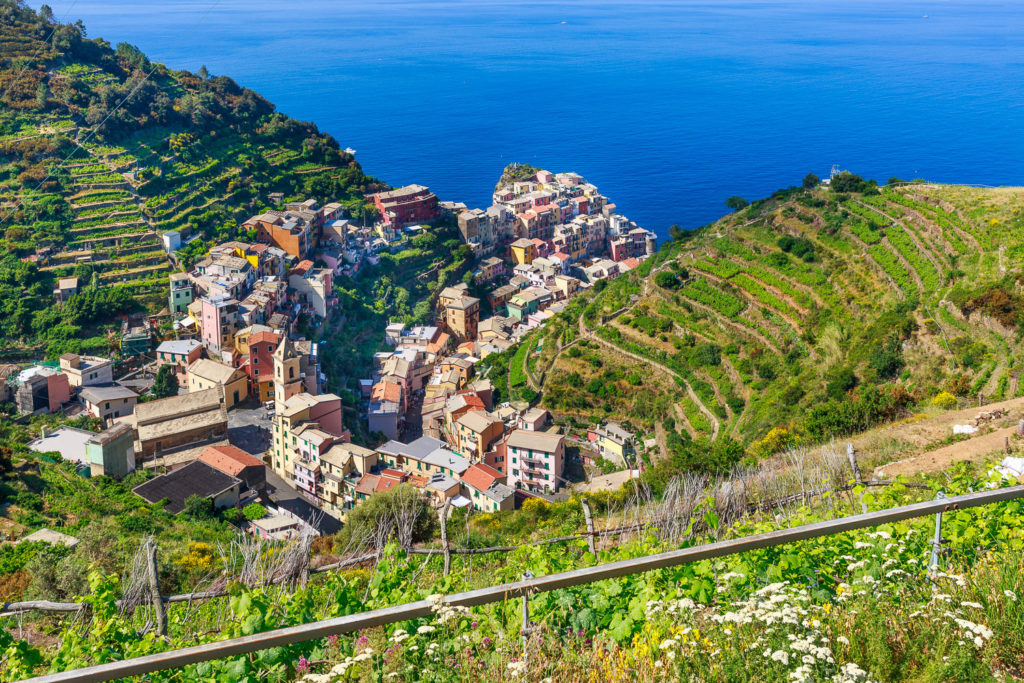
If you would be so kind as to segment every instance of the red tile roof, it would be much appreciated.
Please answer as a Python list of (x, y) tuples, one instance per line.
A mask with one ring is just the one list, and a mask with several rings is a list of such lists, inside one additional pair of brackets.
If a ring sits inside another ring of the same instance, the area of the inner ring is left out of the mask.
[(402, 398), (402, 386), (396, 382), (386, 380), (382, 380), (373, 385), (371, 396), (371, 401), (387, 401), (400, 403)]
[(249, 337), (249, 343), (250, 345), (263, 342), (268, 342), (274, 344), (276, 346), (280, 341), (280, 334), (270, 331), (261, 331), (253, 334)]
[(222, 472), (236, 477), (247, 467), (254, 466), (263, 467), (264, 463), (259, 459), (232, 445), (212, 446), (205, 449), (201, 455), (199, 460)]
[(505, 474), (490, 466), (482, 463), (478, 463), (470, 466), (461, 476), (462, 481), (473, 488), (479, 491), (486, 491), (494, 482), (505, 478)]
[(447, 333), (442, 333), (435, 342), (427, 345), (426, 350), (431, 353), (436, 353), (446, 346), (451, 336)]
[(417, 488), (423, 488), (429, 483), (430, 479), (426, 477), (417, 475), (409, 475), (408, 482)]
[(355, 489), (356, 493), (365, 494), (373, 494), (376, 490), (381, 478), (379, 475), (369, 474), (364, 474), (358, 483)]
[(380, 478), (375, 487), (374, 491), (379, 492), (388, 490), (403, 482), (407, 477), (406, 473), (392, 469), (386, 469), (381, 473)]
[(475, 391), (464, 391), (460, 392), (457, 392), (456, 396), (461, 396), (467, 406), (471, 408), (487, 409), (483, 400)]

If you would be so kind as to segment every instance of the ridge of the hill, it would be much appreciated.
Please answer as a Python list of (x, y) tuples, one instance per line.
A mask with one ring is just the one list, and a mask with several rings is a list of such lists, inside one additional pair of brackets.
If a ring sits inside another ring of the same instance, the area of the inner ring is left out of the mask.
[[(845, 172), (828, 185), (815, 182), (780, 191), (693, 232), (674, 231), (675, 239), (637, 269), (580, 298), (528, 343), (523, 372), (509, 378), (509, 391), (532, 399), (539, 388), (541, 406), (584, 421), (622, 420), (658, 440), (670, 472), (683, 467), (727, 467), (745, 453), (762, 456), (794, 446), (845, 436), (897, 418), (1021, 396), (1019, 358), (1024, 316), (1020, 259), (1024, 244), (1021, 212), (1024, 188), (989, 189), (894, 181), (883, 187)], [(692, 443), (714, 441), (710, 457), (693, 462)]]
[[(214, 242), (237, 238), (239, 220), (270, 205), (269, 194), (282, 193), (282, 197), (338, 201), (356, 218), (368, 211), (364, 195), (385, 185), (366, 175), (350, 153), (311, 123), (298, 121), (276, 112), (271, 102), (227, 77), (177, 70), (150, 61), (139, 49), (125, 42), (113, 47), (101, 38), (89, 39), (82, 24), (59, 24), (45, 6), (37, 13), (18, 0), (0, 1), (0, 335), (4, 340), (2, 356), (14, 360), (60, 355), (63, 351), (108, 351), (110, 324), (117, 315), (133, 309), (157, 313), (165, 304), (169, 264), (160, 236), (176, 230), (188, 244), (177, 254), (187, 266)], [(58, 278), (75, 275), (84, 284), (96, 279), (102, 300), (80, 311), (59, 313), (52, 293)]]

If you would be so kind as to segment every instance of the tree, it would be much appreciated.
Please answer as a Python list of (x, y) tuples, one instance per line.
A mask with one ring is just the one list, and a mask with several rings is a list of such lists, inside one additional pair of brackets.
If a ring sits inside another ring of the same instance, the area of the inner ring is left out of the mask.
[(820, 178), (813, 173), (808, 173), (804, 178), (802, 182), (802, 187), (805, 189), (812, 189), (817, 186), (820, 182)]
[(673, 241), (684, 241), (687, 237), (687, 231), (683, 230), (678, 224), (674, 224), (669, 227), (669, 235)]
[(680, 281), (677, 275), (667, 270), (657, 272), (654, 279), (656, 285), (664, 289), (675, 289), (679, 286)]
[(338, 547), (357, 547), (378, 546), (393, 540), (403, 546), (430, 538), (438, 520), (417, 489), (407, 483), (400, 485), (374, 495), (351, 511), (348, 515), (347, 523), (337, 537)]
[(177, 395), (179, 390), (179, 382), (172, 365), (162, 365), (158, 371), (150, 391), (153, 397), (159, 399)]
[(185, 499), (183, 511), (191, 518), (199, 520), (206, 520), (213, 519), (215, 515), (212, 500), (200, 496), (196, 494), (192, 494)]
[(731, 209), (735, 211), (741, 210), (749, 205), (749, 202), (741, 197), (737, 196), (730, 196), (726, 201), (726, 206)]
[(832, 370), (827, 373), (826, 378), (828, 381), (826, 387), (826, 394), (831, 398), (835, 400), (842, 400), (848, 392), (855, 387), (857, 383), (857, 379), (851, 368), (847, 367), (839, 367)]
[(198, 72), (198, 76), (204, 80), (209, 79), (209, 73), (207, 68), (204, 63), (200, 68)]

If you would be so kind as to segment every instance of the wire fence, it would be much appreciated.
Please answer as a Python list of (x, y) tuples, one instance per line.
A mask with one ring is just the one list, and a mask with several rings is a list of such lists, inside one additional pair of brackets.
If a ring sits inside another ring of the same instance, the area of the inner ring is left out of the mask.
[[(519, 597), (527, 599), (530, 595), (719, 557), (931, 515), (937, 515), (937, 529), (943, 512), (992, 504), (1024, 497), (1024, 484), (947, 498), (939, 497), (934, 500), (697, 546), (477, 589), (446, 596), (446, 602), (454, 606), (471, 607), (500, 602)], [(428, 616), (432, 614), (432, 604), (424, 600), (316, 622), (99, 665), (29, 679), (38, 683), (91, 683), (147, 674), (153, 672), (366, 629)]]

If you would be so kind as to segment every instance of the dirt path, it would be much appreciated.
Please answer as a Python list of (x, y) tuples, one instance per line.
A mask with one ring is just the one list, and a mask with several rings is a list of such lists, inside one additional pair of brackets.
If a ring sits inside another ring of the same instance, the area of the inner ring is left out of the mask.
[(1011, 449), (1014, 445), (1015, 427), (1006, 427), (960, 442), (956, 443), (901, 461), (875, 469), (876, 477), (889, 479), (900, 475), (927, 474), (939, 472), (958, 462), (980, 460), (992, 452), (1002, 451), (1006, 438), (1011, 436)]
[[(1024, 417), (1024, 396), (1003, 401), (945, 413), (915, 422), (889, 425), (857, 436), (852, 441), (859, 452), (870, 453), (874, 446), (886, 438), (903, 441), (907, 447), (906, 456), (875, 468), (875, 475), (880, 478), (887, 478), (918, 473), (934, 473), (949, 467), (953, 463), (966, 460), (979, 460), (990, 454), (1003, 448), (1005, 436), (1011, 436), (1015, 432), (1017, 420)], [(1008, 415), (986, 427), (977, 435), (965, 440), (936, 448), (928, 447), (952, 435), (952, 425), (970, 423), (979, 413), (991, 411), (997, 409), (1007, 410)], [(1011, 437), (1011, 446), (1016, 441)]]
[(668, 453), (666, 433), (663, 423), (659, 421), (655, 423), (655, 434), (661, 461), (662, 460), (668, 460)]
[(712, 441), (716, 440), (720, 429), (720, 423), (718, 419), (702, 402), (687, 380), (666, 366), (653, 360), (625, 350), (591, 332), (586, 326), (584, 314), (581, 314), (578, 322), (581, 335), (606, 347), (621, 355), (623, 355), (646, 364), (673, 378), (677, 378), (685, 387), (689, 397), (709, 420), (713, 426)]

